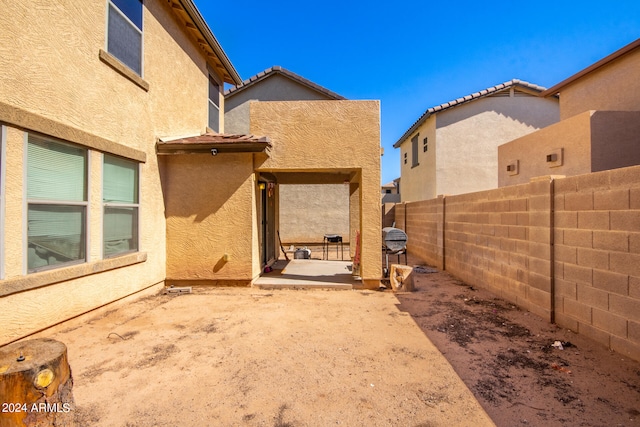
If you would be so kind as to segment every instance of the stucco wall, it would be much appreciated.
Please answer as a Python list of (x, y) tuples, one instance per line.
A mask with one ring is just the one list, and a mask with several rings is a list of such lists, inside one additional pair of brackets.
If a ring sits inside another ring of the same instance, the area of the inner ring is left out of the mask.
[(221, 154), (217, 156), (195, 154), (191, 155), (165, 156), (161, 159), (166, 163), (166, 171), (163, 175), (163, 186), (166, 202), (167, 242), (167, 282), (188, 281), (207, 283), (211, 281), (236, 281), (248, 283), (252, 278), (253, 244), (253, 225), (256, 221), (255, 184), (252, 154)]
[[(401, 201), (413, 201), (430, 199), (437, 195), (436, 157), (438, 154), (436, 140), (436, 116), (431, 116), (406, 140), (402, 143), (400, 148), (401, 176), (402, 187), (400, 193)], [(413, 167), (412, 146), (411, 139), (418, 133), (418, 166)], [(428, 137), (428, 148), (427, 152), (423, 152), (423, 138)]]
[[(10, 2), (3, 5), (3, 19), (0, 23), (0, 101), (0, 121), (8, 125), (7, 139), (6, 224), (2, 234), (4, 241), (5, 280), (0, 280), (0, 291), (35, 286), (31, 291), (0, 296), (0, 345), (151, 286), (162, 283), (165, 277), (166, 259), (164, 207), (155, 148), (156, 138), (200, 133), (206, 128), (208, 91), (207, 66), (200, 50), (192, 41), (165, 1), (144, 1), (144, 71), (142, 77), (149, 87), (148, 92), (119, 73), (99, 58), (100, 49), (105, 49), (106, 2), (69, 1), (55, 4), (48, 1)], [(26, 132), (31, 130), (92, 148), (90, 155), (89, 235), (88, 264), (25, 275), (25, 262), (23, 163)], [(142, 162), (140, 181), (140, 251), (138, 255), (101, 260), (101, 152), (110, 152)]]
[[(498, 167), (499, 187), (510, 185), (527, 183), (532, 177), (547, 175), (574, 175), (587, 173), (591, 171), (591, 122), (592, 112), (589, 111), (552, 125), (502, 145), (498, 147)], [(546, 161), (546, 156), (557, 149), (563, 149), (563, 165), (551, 164)], [(513, 174), (507, 171), (507, 165), (515, 163), (513, 162), (518, 161), (518, 174)]]
[(283, 171), (330, 172), (348, 171), (354, 173), (354, 179), (360, 184), (360, 229), (362, 237), (362, 276), (366, 286), (377, 287), (381, 276), (380, 251), (381, 246), (380, 167), (380, 118), (379, 101), (337, 101), (322, 101), (251, 102), (251, 134), (270, 136), (273, 146), (269, 158), (258, 167), (258, 171), (271, 172)]
[[(498, 187), (498, 159), (497, 146), (559, 121), (558, 102), (554, 99), (544, 99), (516, 92), (515, 96), (486, 97), (437, 113), (426, 120), (419, 128), (418, 154), (419, 166), (412, 167), (411, 140), (415, 133), (402, 143), (401, 147), (402, 201), (413, 201), (431, 199), (440, 194), (452, 195), (489, 189)], [(423, 139), (425, 135), (429, 137), (428, 151), (423, 153)], [(407, 164), (404, 164), (404, 153), (408, 153)]]
[(337, 234), (342, 236), (345, 243), (349, 241), (349, 186), (342, 184), (308, 184), (304, 185), (279, 185), (280, 229), (280, 235), (283, 243), (322, 243), (324, 234)]
[(635, 50), (588, 74), (566, 87), (562, 88), (560, 98), (561, 120), (565, 119), (588, 110), (640, 111), (640, 81), (638, 73), (640, 66), (640, 47)]

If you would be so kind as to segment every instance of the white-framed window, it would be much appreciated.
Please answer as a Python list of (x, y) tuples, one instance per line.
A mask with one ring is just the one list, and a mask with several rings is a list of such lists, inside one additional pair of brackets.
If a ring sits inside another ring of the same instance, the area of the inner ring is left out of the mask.
[(209, 87), (208, 102), (209, 106), (208, 110), (209, 114), (208, 127), (214, 131), (219, 133), (220, 99), (220, 87), (216, 80), (211, 76), (209, 76)]
[(27, 269), (29, 273), (79, 263), (86, 262), (86, 249), (88, 245), (87, 223), (88, 189), (87, 181), (88, 173), (88, 150), (84, 148), (37, 135), (29, 134), (27, 140), (26, 194), (27, 198)]
[(103, 154), (103, 257), (106, 258), (137, 251), (139, 250), (139, 166), (137, 162), (112, 155)]
[(142, 58), (143, 54), (142, 43), (143, 15), (143, 5), (142, 0), (107, 0), (107, 25), (106, 50), (140, 76), (142, 76)]
[(5, 191), (6, 169), (5, 165), (6, 163), (6, 127), (2, 124), (0, 127), (0, 230), (3, 230), (0, 234), (0, 279), (4, 278), (4, 240), (5, 232), (4, 234), (5, 226), (4, 216), (5, 208)]

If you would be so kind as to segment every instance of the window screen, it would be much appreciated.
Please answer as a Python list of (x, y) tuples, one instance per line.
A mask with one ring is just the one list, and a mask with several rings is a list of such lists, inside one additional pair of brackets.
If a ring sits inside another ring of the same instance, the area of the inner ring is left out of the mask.
[(105, 154), (103, 168), (103, 201), (104, 205), (103, 220), (103, 256), (108, 257), (138, 250), (138, 209), (139, 166), (136, 162)]
[(209, 77), (209, 118), (208, 127), (216, 132), (219, 132), (219, 101), (220, 93), (219, 86), (215, 80), (211, 77)]
[(142, 2), (139, 0), (113, 0), (109, 2), (108, 10), (107, 51), (113, 55), (139, 75), (142, 75)]

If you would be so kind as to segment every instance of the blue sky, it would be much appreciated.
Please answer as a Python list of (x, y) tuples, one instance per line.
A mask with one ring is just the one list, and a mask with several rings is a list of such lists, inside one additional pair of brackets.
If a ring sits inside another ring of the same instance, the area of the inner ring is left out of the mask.
[(515, 78), (550, 87), (640, 37), (640, 0), (585, 1), (543, 0), (532, 2), (494, 1), (454, 1), (430, 2), (413, 0), (392, 2), (328, 0), (318, 2), (245, 0), (230, 8), (213, 1), (195, 0), (197, 6), (242, 78), (246, 79), (271, 66), (279, 65), (350, 99), (373, 99), (381, 101), (381, 142), (386, 154), (382, 157), (382, 184), (391, 181), (400, 175), (399, 151), (391, 146), (428, 108)]

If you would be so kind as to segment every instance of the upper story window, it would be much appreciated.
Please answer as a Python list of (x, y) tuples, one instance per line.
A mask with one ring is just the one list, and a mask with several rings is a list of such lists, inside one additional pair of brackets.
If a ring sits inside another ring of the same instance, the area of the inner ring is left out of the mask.
[(428, 137), (425, 137), (423, 140), (423, 152), (427, 152), (428, 150)]
[(107, 51), (127, 66), (137, 74), (142, 76), (142, 18), (143, 12), (141, 0), (108, 0)]
[(220, 87), (213, 77), (209, 76), (209, 102), (208, 100), (209, 108), (209, 114), (208, 127), (215, 132), (219, 132), (220, 100)]
[(419, 134), (417, 134), (411, 139), (412, 147), (412, 167), (418, 166), (419, 165), (418, 158), (418, 151), (419, 153), (418, 146)]
[(103, 168), (103, 254), (104, 258), (126, 253), (137, 251), (139, 247), (138, 230), (139, 192), (139, 166), (137, 162), (110, 155), (104, 153)]
[(28, 271), (33, 272), (54, 267), (86, 261), (87, 211), (88, 200), (87, 179), (88, 151), (82, 148), (29, 134), (27, 146), (27, 240), (28, 246), (27, 261)]

